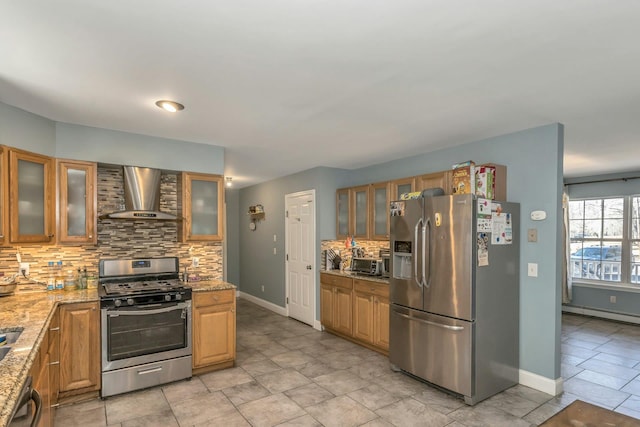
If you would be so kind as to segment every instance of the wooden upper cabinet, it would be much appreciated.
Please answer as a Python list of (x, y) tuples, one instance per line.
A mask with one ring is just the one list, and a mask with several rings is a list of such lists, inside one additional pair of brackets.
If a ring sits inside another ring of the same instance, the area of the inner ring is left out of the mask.
[(361, 186), (341, 189), (336, 190), (336, 237), (339, 241), (349, 236), (362, 239), (369, 239), (370, 233), (370, 196), (369, 191), (370, 185)]
[(58, 180), (58, 219), (58, 243), (97, 243), (96, 232), (97, 192), (96, 188), (97, 176), (96, 163), (66, 160), (57, 160)]
[(179, 176), (178, 190), (180, 194), (178, 200), (179, 205), (178, 209), (182, 217), (182, 225), (179, 229), (179, 238), (182, 242), (197, 241), (223, 241), (224, 190), (223, 185), (223, 177), (219, 175), (202, 174), (198, 173), (182, 172)]
[(7, 147), (0, 146), (0, 245), (8, 244), (9, 228), (9, 190), (8, 185), (9, 177), (8, 158), (9, 156)]
[(365, 239), (369, 239), (370, 234), (369, 225), (369, 212), (370, 208), (369, 185), (350, 188), (350, 228), (352, 232), (351, 235), (356, 238)]
[(444, 190), (444, 194), (451, 194), (451, 171), (443, 171), (439, 172), (427, 174), (416, 177), (416, 191), (422, 191), (426, 189), (437, 188), (441, 188)]
[(401, 194), (408, 193), (416, 191), (416, 181), (414, 177), (405, 178), (396, 180), (390, 182), (390, 200), (393, 201), (400, 199)]
[(369, 216), (370, 220), (370, 239), (375, 240), (388, 240), (390, 231), (389, 228), (390, 221), (389, 220), (390, 186), (390, 182), (383, 182), (370, 185), (370, 212)]
[(53, 242), (55, 222), (55, 164), (53, 158), (16, 149), (9, 149), (9, 155), (10, 239), (10, 243), (43, 243)]
[(341, 189), (336, 191), (336, 238), (339, 240), (345, 239), (351, 234), (350, 225), (349, 200), (349, 188)]

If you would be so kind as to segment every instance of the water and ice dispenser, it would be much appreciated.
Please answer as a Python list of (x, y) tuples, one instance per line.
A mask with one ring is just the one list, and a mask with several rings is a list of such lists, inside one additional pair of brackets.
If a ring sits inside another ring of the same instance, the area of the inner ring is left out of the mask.
[(397, 279), (411, 279), (412, 271), (412, 241), (399, 241), (397, 240), (393, 242), (393, 267), (392, 269), (393, 277)]

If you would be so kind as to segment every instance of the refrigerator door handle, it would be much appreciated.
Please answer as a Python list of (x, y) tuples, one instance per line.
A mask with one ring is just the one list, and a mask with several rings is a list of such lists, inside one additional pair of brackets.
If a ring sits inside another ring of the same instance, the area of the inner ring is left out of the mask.
[(421, 319), (404, 314), (396, 311), (395, 313), (400, 316), (408, 319), (411, 320), (430, 325), (435, 326), (454, 331), (459, 331), (464, 330), (464, 326), (455, 326), (447, 325), (422, 319)]
[[(417, 253), (415, 253), (413, 263), (414, 261), (414, 279), (417, 285), (422, 289), (424, 277), (419, 279), (418, 274), (418, 259), (420, 259)], [(420, 218), (416, 223), (414, 230), (414, 236), (415, 248), (417, 252), (418, 246), (417, 244), (418, 240), (418, 231), (421, 223), (423, 223), (423, 218)], [(424, 267), (424, 261), (423, 263), (423, 269)]]
[[(429, 230), (429, 239), (431, 232), (431, 223), (429, 218), (427, 218), (422, 229), (422, 282), (425, 287), (430, 287), (431, 278), (430, 257), (431, 253), (430, 240), (429, 241), (429, 251), (427, 254), (427, 227)], [(425, 266), (428, 261), (429, 267), (429, 271), (428, 275), (427, 275)]]

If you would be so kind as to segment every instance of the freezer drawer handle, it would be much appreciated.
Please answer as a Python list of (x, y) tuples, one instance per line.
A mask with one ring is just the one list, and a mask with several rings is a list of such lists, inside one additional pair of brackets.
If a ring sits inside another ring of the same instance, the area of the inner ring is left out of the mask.
[(439, 323), (425, 320), (409, 316), (408, 315), (396, 312), (396, 314), (407, 319), (435, 326), (454, 331), (459, 331), (464, 330), (464, 327), (460, 326), (454, 326), (446, 325)]

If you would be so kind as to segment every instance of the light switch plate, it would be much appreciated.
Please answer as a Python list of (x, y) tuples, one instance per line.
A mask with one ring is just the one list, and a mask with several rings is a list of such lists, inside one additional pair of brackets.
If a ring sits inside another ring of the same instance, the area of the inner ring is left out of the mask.
[(528, 242), (537, 242), (537, 229), (533, 228), (528, 230), (527, 236)]
[(538, 277), (538, 264), (536, 263), (528, 263), (528, 276), (531, 277)]

